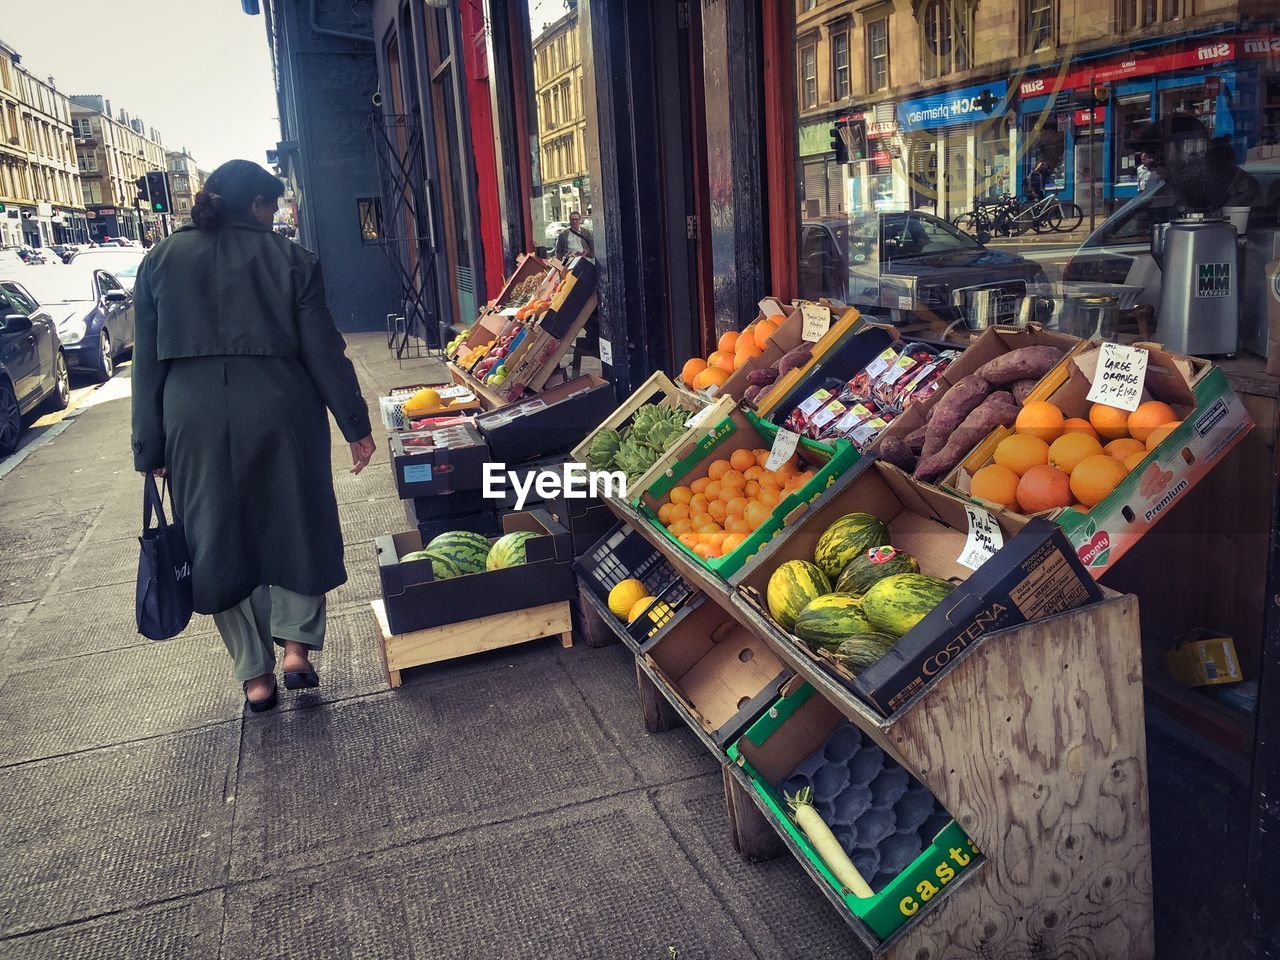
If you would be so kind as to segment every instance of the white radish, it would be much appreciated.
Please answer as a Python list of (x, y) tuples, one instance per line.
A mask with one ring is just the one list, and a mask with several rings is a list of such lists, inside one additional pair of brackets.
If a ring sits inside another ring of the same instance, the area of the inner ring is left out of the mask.
[(873, 897), (873, 891), (845, 852), (837, 839), (811, 803), (812, 788), (805, 787), (794, 796), (786, 798), (797, 825), (805, 835), (822, 861), (840, 883), (843, 889), (860, 898)]

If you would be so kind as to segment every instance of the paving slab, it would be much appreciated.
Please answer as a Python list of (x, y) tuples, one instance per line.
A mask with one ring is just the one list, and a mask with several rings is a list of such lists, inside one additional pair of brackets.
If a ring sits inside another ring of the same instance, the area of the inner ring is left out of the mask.
[(358, 543), (370, 543), (376, 537), (412, 529), (405, 515), (404, 503), (395, 496), (395, 490), (391, 487), (389, 497), (385, 495), (375, 499), (356, 500), (340, 505), (339, 512), (345, 542), (348, 547)]
[(344, 560), (348, 577), (346, 582), (328, 595), (329, 610), (340, 611), (357, 606), (367, 606), (370, 601), (382, 597), (375, 548), (371, 540), (345, 538)]
[(39, 516), (27, 516), (0, 510), (0, 544), (3, 544), (6, 556), (17, 559), (34, 555), (70, 552), (81, 542), (100, 511), (100, 507), (69, 514), (60, 510), (51, 510)]
[(158, 739), (0, 771), (0, 847), (5, 868), (0, 874), (0, 933), (12, 935), (208, 889), (224, 883), (233, 809), (227, 798), (227, 782), (234, 774), (240, 731), (229, 725), (187, 736)]
[[(68, 591), (111, 585), (129, 584), (126, 592), (131, 592), (137, 577), (139, 547), (136, 541), (117, 540), (112, 542), (87, 544), (64, 569), (58, 585), (61, 590)], [(139, 518), (138, 527), (142, 524)]]
[(322, 680), (318, 688), (282, 693), (279, 710), (302, 709), (336, 701), (383, 692), (390, 689), (379, 647), (380, 633), (373, 612), (370, 608), (351, 607), (348, 611), (329, 615), (324, 649), (310, 657)]
[(0, 556), (0, 606), (38, 600), (44, 597), (49, 590), (55, 577), (67, 561), (67, 556), (59, 553), (24, 556), (10, 556), (7, 552)]

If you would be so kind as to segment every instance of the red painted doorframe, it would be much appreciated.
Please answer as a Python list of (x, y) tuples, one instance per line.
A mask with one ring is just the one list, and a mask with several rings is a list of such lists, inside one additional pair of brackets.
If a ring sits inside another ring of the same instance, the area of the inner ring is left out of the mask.
[[(536, 128), (536, 117), (530, 117), (533, 99), (527, 85), (527, 77), (532, 73), (530, 62), (532, 49), (523, 43), (519, 43), (511, 50), (515, 123), (518, 143), (522, 145), (531, 143), (529, 131), (531, 118)], [(518, 152), (518, 165), (521, 188), (521, 209), (524, 237), (530, 251), (539, 244), (533, 233), (532, 208), (533, 192), (531, 158), (529, 149), (521, 148)], [(522, 37), (528, 28), (526, 3), (507, 3), (509, 37)], [(521, 23), (522, 16), (526, 22)]]
[(798, 293), (798, 215), (796, 193), (796, 114), (794, 72), (795, 6), (793, 0), (763, 0), (761, 9), (764, 62), (766, 177), (768, 204), (766, 228), (770, 250), (772, 294), (785, 302), (791, 299)]
[[(504, 276), (496, 162), (489, 84), (485, 26), (483, 14), (476, 4), (462, 3), (459, 7), (467, 97), (476, 180), (476, 192), (486, 285), (494, 291), (499, 290)], [(477, 302), (485, 302), (488, 298), (488, 291), (476, 290)], [(465, 323), (471, 318), (462, 318)]]

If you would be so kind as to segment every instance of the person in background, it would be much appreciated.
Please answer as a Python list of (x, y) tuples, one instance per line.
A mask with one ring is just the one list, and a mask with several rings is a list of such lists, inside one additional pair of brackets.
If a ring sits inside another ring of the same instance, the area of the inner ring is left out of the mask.
[(591, 231), (582, 226), (582, 217), (580, 212), (574, 210), (569, 216), (569, 226), (559, 234), (555, 246), (554, 255), (561, 259), (565, 259), (576, 256), (584, 256), (590, 259), (594, 257), (593, 238)]
[(1140, 157), (1140, 162), (1136, 172), (1137, 176), (1138, 192), (1141, 193), (1156, 189), (1164, 183), (1164, 179), (1155, 156), (1148, 152), (1143, 152)]
[(353, 474), (366, 467), (375, 449), (367, 407), (342, 338), (327, 307), (318, 257), (270, 229), (284, 185), (256, 163), (234, 159), (215, 169), (194, 201), (192, 220), (149, 251), (138, 270), (134, 292), (136, 331), (132, 377), (134, 466), (170, 479), (176, 516), (184, 526), (190, 552), (194, 611), (213, 615), (252, 712), (269, 709), (276, 704), (275, 646), (283, 647), (283, 676), (286, 689), (318, 686), (319, 679), (308, 654), (323, 647), (326, 625), (325, 594), (346, 581), (341, 530), (333, 485), (328, 411), (332, 413), (350, 447)]
[(1027, 177), (1026, 186), (1026, 194), (1030, 201), (1034, 203), (1044, 199), (1046, 191), (1047, 176), (1049, 172), (1049, 164), (1042, 160), (1037, 162)]

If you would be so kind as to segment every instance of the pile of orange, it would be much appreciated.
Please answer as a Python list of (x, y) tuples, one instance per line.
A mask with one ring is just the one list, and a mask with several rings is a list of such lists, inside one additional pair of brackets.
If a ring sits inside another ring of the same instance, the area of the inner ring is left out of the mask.
[(994, 462), (975, 472), (969, 490), (975, 496), (1027, 514), (1071, 506), (1088, 510), (1103, 500), (1181, 423), (1172, 407), (1160, 401), (1146, 401), (1133, 412), (1102, 404), (1092, 404), (1087, 419), (1066, 417), (1058, 407), (1047, 401), (1026, 402), (1016, 421), (1014, 434), (1004, 439), (996, 448)]
[(779, 323), (769, 318), (763, 318), (754, 322), (742, 331), (729, 331), (721, 335), (717, 344), (717, 349), (706, 358), (692, 358), (685, 363), (681, 371), (681, 380), (691, 389), (700, 390), (713, 386), (722, 386), (735, 371), (744, 365), (748, 360), (760, 356)]
[(813, 469), (803, 469), (798, 457), (794, 456), (775, 471), (764, 469), (771, 451), (764, 449), (737, 449), (726, 459), (716, 459), (707, 466), (706, 472), (684, 485), (675, 486), (657, 510), (658, 521), (685, 546), (704, 559), (717, 558), (731, 553), (772, 516), (774, 509), (783, 498), (804, 486), (814, 475)]

